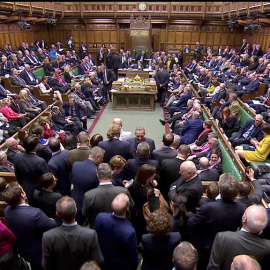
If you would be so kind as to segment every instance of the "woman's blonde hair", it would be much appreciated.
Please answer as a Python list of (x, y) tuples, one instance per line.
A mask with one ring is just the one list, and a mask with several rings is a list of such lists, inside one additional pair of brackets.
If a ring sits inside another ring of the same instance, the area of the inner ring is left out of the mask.
[(10, 104), (11, 102), (11, 98), (9, 97), (6, 98), (2, 100), (2, 105)]
[(123, 157), (119, 155), (116, 155), (112, 157), (109, 163), (112, 169), (112, 170), (116, 168), (125, 168), (127, 166), (127, 162)]
[(25, 90), (20, 90), (19, 95), (20, 98), (26, 100), (28, 96), (28, 92)]
[(65, 73), (66, 72), (69, 72), (70, 70), (70, 65), (66, 65), (64, 68)]

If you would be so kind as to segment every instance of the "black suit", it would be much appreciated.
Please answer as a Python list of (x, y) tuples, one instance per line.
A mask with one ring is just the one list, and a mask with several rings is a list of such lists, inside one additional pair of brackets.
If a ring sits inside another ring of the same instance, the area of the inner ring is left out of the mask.
[[(203, 187), (201, 181), (198, 177), (197, 174), (195, 177), (188, 181), (187, 182), (181, 177), (173, 183), (171, 185), (171, 189), (168, 194), (169, 199), (172, 200), (172, 199), (176, 194), (180, 194), (186, 197), (187, 199), (187, 210), (193, 212), (195, 212), (195, 208), (198, 207), (200, 199), (203, 194)], [(173, 186), (176, 186), (176, 189), (172, 189)]]
[(243, 254), (251, 256), (259, 262), (262, 267), (262, 270), (266, 270), (269, 269), (270, 261), (270, 240), (260, 238), (259, 236), (247, 232), (241, 231), (234, 232), (228, 231), (224, 232), (221, 232), (216, 235), (211, 254), (207, 270), (216, 269), (225, 270), (229, 269), (234, 257), (240, 254)]
[(24, 257), (24, 259), (31, 263), (31, 266), (41, 266), (42, 254), (42, 236), (44, 232), (53, 228), (57, 226), (54, 220), (48, 218), (39, 208), (35, 208), (27, 205), (19, 205), (21, 206), (12, 207), (8, 206), (4, 211), (6, 221), (9, 228), (14, 234), (17, 238), (18, 246), (19, 253)]
[(174, 150), (167, 146), (163, 146), (161, 149), (157, 149), (152, 152), (153, 159), (157, 160), (161, 166), (162, 161), (165, 159), (174, 159), (176, 157), (177, 153), (178, 152)]
[(158, 90), (157, 99), (158, 103), (159, 101), (161, 106), (162, 106), (165, 99), (166, 91), (168, 90), (169, 76), (170, 76), (168, 72), (164, 69), (158, 71), (155, 77)]
[(95, 231), (91, 229), (82, 227), (78, 225), (72, 226), (65, 226), (63, 225), (44, 233), (42, 240), (42, 247), (43, 255), (42, 260), (43, 270), (70, 270), (79, 269), (84, 262), (92, 260), (100, 264), (103, 262), (103, 257), (100, 250), (97, 235)]
[[(37, 85), (39, 83), (39, 79), (34, 75), (32, 71), (28, 72), (25, 71), (27, 70), (23, 70), (20, 74), (20, 77), (25, 81), (27, 85)], [(31, 79), (29, 75), (29, 73), (32, 77)]]
[(40, 158), (40, 157), (33, 153), (29, 153), (25, 152), (17, 155), (14, 158), (15, 174), (18, 180), (18, 181), (22, 186), (27, 195), (28, 199), (32, 198), (35, 187), (38, 186), (39, 177), (43, 174), (49, 172), (47, 165), (44, 159)]
[(120, 155), (127, 160), (128, 159), (132, 157), (132, 155), (130, 151), (130, 143), (127, 141), (121, 141), (118, 139), (108, 139), (110, 140), (98, 142), (100, 143), (97, 145), (99, 146), (105, 150), (104, 158), (104, 162), (109, 163), (110, 159), (114, 156), (116, 155)]
[(117, 81), (118, 77), (118, 69), (121, 68), (121, 59), (119, 55), (114, 55), (111, 60), (111, 64), (113, 71), (115, 75), (115, 78)]
[(202, 181), (218, 181), (219, 179), (220, 174), (219, 174), (218, 170), (214, 168), (215, 169), (208, 169), (203, 171), (199, 174), (198, 175), (199, 179)]
[[(140, 143), (138, 142), (136, 137), (133, 138), (131, 138), (127, 140), (130, 144), (130, 149), (133, 156), (134, 159), (137, 155), (136, 154), (137, 145)], [(150, 148), (150, 158), (152, 155), (152, 153), (155, 148), (155, 144), (154, 140), (153, 140), (149, 138), (145, 137), (145, 142), (147, 142), (149, 144)]]
[(57, 180), (57, 184), (56, 189), (63, 195), (70, 195), (70, 190), (71, 186), (69, 174), (68, 156), (69, 152), (68, 150), (63, 150), (52, 154), (52, 158), (49, 160), (48, 165), (49, 170), (53, 173)]

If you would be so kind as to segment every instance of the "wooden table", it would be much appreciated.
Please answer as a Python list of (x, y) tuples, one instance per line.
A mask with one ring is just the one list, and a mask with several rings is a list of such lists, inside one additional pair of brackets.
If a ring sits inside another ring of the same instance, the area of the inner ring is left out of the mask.
[[(127, 77), (133, 79), (137, 75), (142, 78), (149, 78), (149, 71), (145, 71), (141, 70), (127, 69), (119, 69), (118, 71), (118, 75), (123, 77)], [(150, 72), (154, 72), (152, 71), (150, 71)]]
[(149, 91), (145, 92), (141, 91), (137, 92), (130, 92), (118, 91), (112, 93), (113, 99), (113, 110), (135, 110), (150, 111), (154, 111), (155, 109), (155, 96), (157, 92), (155, 91)]

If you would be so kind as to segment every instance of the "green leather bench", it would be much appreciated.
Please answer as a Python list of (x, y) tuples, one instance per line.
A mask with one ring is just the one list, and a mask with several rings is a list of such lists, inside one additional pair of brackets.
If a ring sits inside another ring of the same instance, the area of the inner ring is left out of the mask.
[(145, 49), (146, 50), (142, 49), (134, 49), (133, 52), (133, 56), (136, 60), (136, 57), (142, 53), (142, 51), (145, 51), (146, 56), (148, 59), (149, 55), (149, 50)]
[(35, 70), (33, 70), (33, 74), (38, 78), (41, 79), (44, 75), (45, 77), (45, 72), (43, 68), (39, 68)]

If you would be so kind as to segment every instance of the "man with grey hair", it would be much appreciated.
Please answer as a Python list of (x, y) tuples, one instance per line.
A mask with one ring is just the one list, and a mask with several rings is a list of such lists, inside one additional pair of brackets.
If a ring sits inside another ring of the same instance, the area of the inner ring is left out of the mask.
[(42, 265), (44, 270), (60, 270), (64, 269), (68, 270), (75, 269), (79, 269), (83, 263), (89, 260), (93, 260), (100, 264), (102, 264), (104, 260), (99, 246), (97, 234), (94, 230), (79, 226), (75, 220), (77, 210), (75, 201), (71, 198), (67, 196), (64, 196), (56, 202), (56, 214), (62, 221), (62, 225), (43, 234), (42, 243)]
[(0, 151), (0, 172), (14, 172), (14, 164), (8, 161), (7, 160), (7, 156), (5, 152), (4, 151)]
[(29, 64), (25, 64), (24, 66), (24, 70), (20, 73), (20, 77), (29, 85), (31, 85), (36, 86), (40, 81), (34, 74), (31, 70), (31, 69)]
[(141, 165), (147, 164), (152, 165), (156, 167), (157, 171), (159, 170), (159, 162), (156, 160), (150, 158), (150, 148), (149, 144), (145, 141), (143, 141), (138, 144), (136, 152), (136, 157), (132, 159), (128, 159), (127, 163), (127, 167), (124, 174), (124, 179), (130, 179), (134, 178), (138, 169)]
[(197, 248), (194, 248), (192, 244), (186, 241), (182, 241), (174, 250), (173, 255), (173, 262), (174, 266), (173, 270), (196, 270), (196, 267), (198, 259), (198, 253), (196, 249)]
[(20, 145), (19, 145), (16, 139), (11, 137), (11, 138), (6, 139), (5, 144), (5, 145), (8, 149), (6, 153), (9, 162), (14, 163), (14, 157), (18, 154), (23, 152), (26, 150)]
[(121, 131), (120, 135), (119, 140), (123, 141), (127, 141), (128, 139), (132, 138), (132, 133), (129, 131), (124, 131), (122, 128), (123, 124), (121, 119), (119, 118), (114, 118), (113, 121), (113, 123), (117, 124), (121, 126)]
[(209, 202), (201, 206), (199, 210), (196, 214), (189, 214), (190, 217), (188, 223), (188, 227), (191, 234), (198, 238), (198, 253), (199, 251), (198, 269), (205, 269), (208, 263), (212, 245), (215, 237), (218, 232), (227, 231), (234, 231), (241, 226), (241, 218), (244, 212), (245, 205), (239, 202), (235, 201), (236, 196), (238, 195), (239, 187), (238, 181), (232, 173), (225, 173), (220, 176), (219, 181), (219, 187), (221, 198), (213, 202)]
[(28, 85), (24, 79), (23, 79), (19, 76), (19, 72), (16, 68), (12, 68), (11, 71), (11, 75), (10, 80), (12, 85), (19, 86), (22, 88), (27, 88), (31, 90), (33, 90), (33, 85)]
[(101, 163), (98, 167), (97, 172), (97, 176), (99, 181), (99, 185), (98, 187), (88, 191), (84, 195), (82, 213), (84, 217), (87, 217), (91, 228), (94, 228), (94, 225), (96, 217), (100, 212), (108, 212), (106, 213), (112, 212), (111, 204), (113, 200), (118, 194), (122, 193), (126, 194), (129, 198), (130, 206), (133, 207), (134, 203), (127, 189), (123, 187), (117, 186), (113, 186), (111, 181), (112, 173), (110, 165), (106, 163)]
[(211, 254), (207, 270), (218, 269), (229, 269), (234, 257), (239, 254), (243, 254), (253, 256), (261, 265), (263, 269), (269, 269), (270, 257), (270, 240), (259, 237), (261, 233), (266, 226), (268, 221), (267, 212), (263, 206), (259, 205), (252, 205), (246, 209), (242, 217), (242, 226), (241, 230), (237, 231), (228, 231), (220, 232), (216, 235), (211, 252)]
[(196, 173), (196, 168), (195, 164), (191, 161), (185, 161), (180, 165), (180, 169), (179, 174), (181, 175), (180, 178), (171, 184), (169, 193), (168, 194), (169, 199), (172, 200), (175, 195), (178, 194), (185, 196), (187, 199), (187, 210), (195, 213), (196, 206), (197, 207), (198, 207), (200, 199), (203, 194), (203, 189), (202, 184)]
[(126, 216), (129, 209), (129, 199), (126, 194), (120, 193), (113, 200), (111, 206), (113, 213), (99, 213), (96, 218), (95, 223), (95, 229), (98, 235), (101, 250), (104, 257), (104, 263), (103, 268), (104, 270), (111, 269), (121, 269), (137, 269), (139, 261), (138, 255), (137, 240), (136, 233), (134, 228), (131, 223), (127, 220)]
[(199, 167), (201, 167), (197, 171), (198, 176), (201, 181), (218, 181), (219, 179), (219, 173), (217, 169), (215, 168), (210, 169), (209, 159), (205, 157), (201, 157), (199, 160)]
[(256, 259), (255, 259), (250, 256), (246, 255), (236, 255), (233, 260), (231, 265), (230, 270), (261, 270), (261, 266), (259, 264)]
[(82, 216), (82, 211), (83, 197), (86, 192), (93, 189), (97, 187), (99, 183), (97, 177), (97, 166), (103, 161), (104, 155), (104, 150), (97, 145), (89, 150), (89, 154), (88, 159), (81, 161), (75, 161), (72, 166), (71, 175), (71, 182), (73, 186), (72, 196), (76, 202), (78, 210), (77, 214), (76, 219), (79, 224), (83, 224), (84, 219)]

